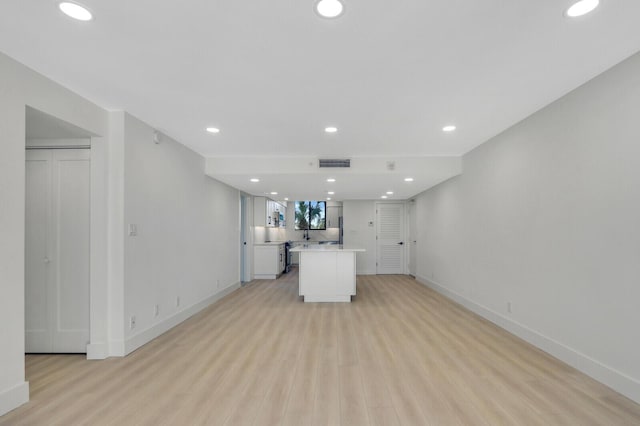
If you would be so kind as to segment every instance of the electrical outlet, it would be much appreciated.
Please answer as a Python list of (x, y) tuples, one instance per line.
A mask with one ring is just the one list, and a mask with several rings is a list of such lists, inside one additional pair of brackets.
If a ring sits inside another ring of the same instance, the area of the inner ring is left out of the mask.
[(157, 303), (154, 308), (154, 315), (156, 318), (159, 314), (159, 306)]
[(508, 301), (510, 302), (507, 302), (507, 311), (508, 313), (512, 313), (512, 302)]
[(136, 318), (135, 316), (131, 316), (130, 319), (130, 329), (133, 330), (136, 326)]
[(180, 305), (180, 296), (176, 296), (176, 307), (179, 307)]
[(129, 224), (129, 228), (128, 233), (129, 236), (137, 236), (137, 225), (135, 224)]

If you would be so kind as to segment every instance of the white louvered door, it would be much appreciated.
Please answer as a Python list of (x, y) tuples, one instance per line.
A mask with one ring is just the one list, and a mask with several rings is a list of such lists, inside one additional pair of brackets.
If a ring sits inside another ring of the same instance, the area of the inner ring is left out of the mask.
[(404, 236), (405, 232), (404, 221), (404, 204), (400, 203), (380, 203), (376, 205), (377, 231), (376, 235), (377, 241), (377, 274), (404, 274), (405, 257)]

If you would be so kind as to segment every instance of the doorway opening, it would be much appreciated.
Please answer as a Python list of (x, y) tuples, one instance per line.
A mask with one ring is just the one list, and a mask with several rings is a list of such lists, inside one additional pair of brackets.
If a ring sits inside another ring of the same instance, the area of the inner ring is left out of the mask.
[(25, 219), (25, 353), (86, 353), (90, 338), (90, 264), (91, 182), (91, 133), (27, 106), (26, 110)]

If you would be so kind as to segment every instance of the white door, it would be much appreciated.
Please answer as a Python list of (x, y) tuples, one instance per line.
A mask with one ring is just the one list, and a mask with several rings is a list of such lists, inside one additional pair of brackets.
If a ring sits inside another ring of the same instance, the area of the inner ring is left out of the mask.
[(250, 243), (249, 239), (250, 233), (248, 214), (249, 211), (254, 211), (250, 208), (249, 197), (245, 195), (241, 195), (241, 238), (240, 242), (241, 250), (241, 283), (245, 283), (251, 280), (250, 256), (249, 251)]
[(404, 263), (405, 254), (404, 237), (405, 233), (404, 222), (404, 204), (400, 203), (380, 203), (376, 205), (377, 231), (376, 235), (377, 243), (377, 274), (404, 274)]
[(90, 151), (85, 149), (66, 150), (54, 149), (50, 150), (29, 150), (26, 154), (26, 173), (25, 298), (25, 352), (45, 352), (84, 353), (89, 340), (89, 241), (90, 219)]
[(416, 277), (416, 265), (417, 243), (417, 231), (416, 204), (413, 200), (408, 206), (409, 211), (408, 215), (409, 225), (408, 239), (407, 246), (409, 253), (409, 260), (408, 264), (409, 270), (409, 274), (414, 277)]

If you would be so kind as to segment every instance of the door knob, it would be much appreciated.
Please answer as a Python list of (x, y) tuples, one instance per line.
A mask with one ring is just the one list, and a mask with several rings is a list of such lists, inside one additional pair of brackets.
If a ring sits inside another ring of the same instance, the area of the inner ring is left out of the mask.
[(405, 243), (403, 242), (400, 242), (396, 244), (400, 245), (403, 245)]

